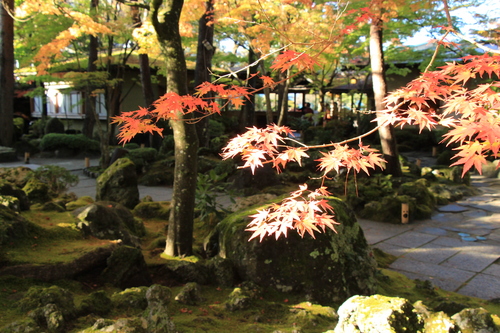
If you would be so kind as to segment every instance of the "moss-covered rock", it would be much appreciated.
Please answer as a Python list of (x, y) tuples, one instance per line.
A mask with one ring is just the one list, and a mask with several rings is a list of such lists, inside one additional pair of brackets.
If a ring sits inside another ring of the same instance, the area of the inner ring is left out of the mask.
[(120, 239), (125, 245), (140, 246), (140, 241), (139, 237), (145, 236), (145, 228), (143, 223), (135, 218), (129, 210), (122, 205), (111, 202), (98, 202), (75, 210), (72, 214), (78, 218), (77, 226), (84, 234), (93, 236), (100, 239), (109, 239), (116, 240)]
[(17, 199), (17, 207), (19, 211), (25, 211), (30, 209), (30, 202), (25, 192), (14, 185), (14, 183), (11, 183), (5, 180), (0, 180), (0, 196), (6, 196), (13, 197)]
[(370, 294), (374, 292), (375, 282), (376, 263), (362, 231), (353, 213), (341, 200), (332, 197), (328, 199), (335, 211), (336, 220), (341, 224), (337, 226), (338, 234), (328, 230), (323, 233), (317, 233), (315, 239), (307, 235), (303, 239), (295, 231), (290, 231), (286, 238), (281, 238), (277, 240), (273, 237), (264, 238), (262, 242), (256, 239), (248, 241), (251, 234), (245, 230), (248, 222), (248, 216), (256, 213), (254, 209), (232, 214), (218, 224), (215, 231), (218, 236), (218, 244), (213, 247), (219, 249), (219, 255), (230, 260), (233, 264), (237, 273), (243, 280), (252, 281), (262, 286), (268, 286), (284, 291), (291, 291), (305, 294), (310, 299), (320, 303), (329, 303), (342, 301), (355, 294)]
[(29, 179), (31, 179), (34, 173), (32, 169), (25, 167), (15, 167), (13, 168), (0, 168), (0, 179), (4, 180), (12, 184), (18, 188), (22, 188), (25, 186)]
[(169, 288), (155, 284), (148, 288), (146, 294), (146, 298), (148, 303), (148, 307), (144, 316), (146, 320), (148, 332), (167, 332), (175, 333), (175, 326), (169, 317), (168, 306), (172, 296)]
[(31, 203), (44, 203), (51, 200), (49, 193), (49, 186), (46, 184), (40, 181), (35, 178), (31, 178), (22, 189), (26, 194)]
[(170, 211), (171, 207), (170, 202), (165, 201), (159, 202), (147, 202), (143, 201), (137, 204), (133, 210), (133, 214), (138, 217), (147, 219), (156, 218), (167, 220), (169, 219)]
[(411, 303), (407, 299), (379, 295), (367, 296), (353, 296), (338, 308), (339, 321), (334, 331), (336, 333), (355, 333), (378, 332), (391, 332), (395, 333), (418, 332), (422, 332), (424, 327), (424, 321), (415, 311)]
[(141, 286), (150, 285), (152, 282), (145, 260), (140, 249), (126, 246), (121, 246), (114, 250), (110, 257), (107, 260), (107, 267), (102, 273), (102, 278), (106, 281), (122, 289)]
[(90, 294), (85, 298), (81, 302), (78, 312), (82, 315), (91, 314), (91, 313), (102, 316), (108, 314), (111, 310), (112, 304), (111, 299), (107, 296), (105, 292), (101, 290), (102, 291), (97, 291)]
[(87, 206), (92, 203), (94, 203), (94, 199), (92, 197), (88, 196), (82, 196), (76, 200), (66, 203), (66, 208), (68, 211), (72, 211), (79, 208)]
[(96, 189), (96, 200), (101, 201), (111, 201), (119, 203), (131, 209), (133, 209), (139, 202), (139, 195), (137, 177), (135, 166), (129, 158), (120, 158), (109, 167), (97, 178)]
[(146, 309), (148, 305), (146, 297), (146, 293), (148, 289), (145, 285), (140, 287), (128, 288), (120, 292), (115, 293), (111, 296), (111, 300), (114, 308), (123, 309), (138, 309), (142, 310)]
[(57, 286), (53, 286), (46, 288), (40, 287), (36, 287), (31, 287), (26, 293), (23, 298), (19, 301), (18, 305), (22, 311), (27, 312), (40, 308), (44, 308), (47, 304), (54, 304), (61, 313), (65, 319), (69, 319), (75, 317), (76, 311), (72, 292)]
[(0, 205), (0, 245), (5, 245), (11, 242), (15, 242), (27, 237), (31, 237), (32, 232), (40, 231), (42, 229), (34, 224), (30, 222), (10, 208)]
[(498, 329), (495, 324), (489, 312), (482, 308), (472, 309), (468, 308), (463, 310), (456, 314), (451, 317), (456, 322), (462, 333), (474, 333), (478, 332), (485, 333), (498, 333)]

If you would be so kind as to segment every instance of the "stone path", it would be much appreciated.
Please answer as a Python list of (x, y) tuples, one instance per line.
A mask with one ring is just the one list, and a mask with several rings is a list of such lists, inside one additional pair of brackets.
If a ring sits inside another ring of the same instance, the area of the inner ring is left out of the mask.
[[(404, 225), (396, 225), (360, 219), (359, 222), (365, 233), (366, 238), (371, 245), (396, 256), (397, 260), (389, 267), (412, 278), (417, 278), (431, 281), (434, 285), (449, 291), (456, 291), (462, 294), (487, 299), (500, 298), (500, 179), (490, 179), (479, 176), (473, 176), (473, 185), (479, 188), (483, 194), (474, 197), (470, 197), (450, 205), (440, 207), (429, 220), (417, 221)], [(83, 175), (84, 161), (67, 159), (31, 159), (32, 164), (16, 163), (0, 163), (0, 168), (24, 165), (33, 168), (46, 164), (60, 165), (78, 175), (80, 179), (79, 184), (69, 190), (80, 196), (88, 195), (95, 198), (95, 180)], [(170, 187), (165, 186), (153, 187), (139, 186), (140, 198), (149, 195), (156, 201), (170, 200), (172, 192)], [(91, 165), (98, 165), (98, 159), (92, 159)]]
[(395, 225), (359, 219), (368, 241), (371, 245), (399, 258), (389, 267), (413, 279), (429, 280), (435, 285), (445, 290), (458, 292), (465, 295), (488, 299), (500, 298), (500, 179), (490, 179), (479, 176), (472, 176), (473, 185), (481, 190), (482, 194), (474, 197), (469, 197), (450, 205), (439, 207), (430, 220), (416, 221), (406, 225)]

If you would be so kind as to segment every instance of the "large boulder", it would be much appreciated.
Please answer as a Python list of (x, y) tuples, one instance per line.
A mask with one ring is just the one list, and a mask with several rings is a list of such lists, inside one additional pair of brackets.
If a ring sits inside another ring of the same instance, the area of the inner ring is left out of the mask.
[(352, 211), (338, 198), (327, 198), (335, 211), (336, 220), (341, 224), (336, 227), (338, 233), (328, 230), (323, 233), (316, 233), (316, 240), (307, 235), (302, 238), (294, 231), (290, 231), (287, 237), (278, 239), (271, 237), (264, 238), (262, 242), (256, 239), (248, 241), (251, 234), (245, 230), (248, 222), (248, 216), (253, 214), (256, 210), (248, 210), (230, 215), (218, 224), (215, 231), (217, 237), (210, 236), (211, 241), (218, 240), (218, 244), (207, 244), (212, 248), (218, 248), (220, 257), (229, 259), (233, 264), (239, 277), (247, 281), (252, 281), (259, 285), (271, 287), (284, 291), (302, 293), (312, 301), (323, 303), (341, 302), (353, 295), (368, 295), (374, 293), (376, 285), (375, 275), (376, 271), (376, 263), (362, 231)]
[(23, 188), (26, 184), (30, 178), (32, 178), (34, 172), (31, 168), (20, 166), (22, 167), (4, 168), (0, 168), (0, 179), (3, 179), (19, 188)]
[(23, 238), (29, 237), (32, 232), (40, 230), (40, 227), (30, 222), (20, 215), (13, 210), (5, 206), (0, 205), (0, 246), (8, 244), (10, 242), (15, 242)]
[(493, 320), (489, 312), (482, 308), (473, 309), (467, 308), (452, 316), (452, 318), (463, 333), (476, 333), (474, 332), (483, 333), (494, 333), (499, 331)]
[(39, 203), (43, 204), (44, 203), (52, 200), (49, 193), (49, 186), (46, 184), (35, 178), (31, 178), (22, 189), (26, 194), (28, 198), (31, 203)]
[(78, 218), (77, 227), (83, 231), (87, 235), (91, 235), (97, 238), (102, 239), (121, 240), (124, 244), (137, 247), (140, 246), (140, 236), (144, 236), (145, 232), (144, 226), (141, 221), (136, 220), (130, 211), (122, 205), (111, 202), (98, 202), (75, 210), (72, 214)]
[(338, 310), (339, 320), (334, 332), (337, 333), (367, 333), (390, 332), (396, 333), (417, 332), (421, 332), (424, 327), (424, 321), (416, 312), (411, 303), (407, 299), (378, 295), (371, 296), (353, 296), (340, 306)]
[(96, 189), (96, 201), (111, 201), (123, 204), (128, 208), (133, 209), (139, 202), (138, 180), (135, 166), (131, 160), (127, 158), (121, 158), (117, 160), (109, 167), (97, 178)]
[(152, 280), (142, 253), (140, 249), (126, 246), (121, 246), (114, 250), (110, 257), (107, 260), (107, 268), (102, 272), (102, 276), (105, 281), (110, 283), (117, 287), (124, 289), (127, 288), (143, 286), (152, 284)]
[(30, 208), (30, 202), (25, 192), (22, 190), (18, 188), (12, 183), (8, 182), (4, 180), (0, 180), (0, 196), (6, 196), (15, 197), (18, 201), (19, 206), (19, 210), (23, 211), (31, 209)]
[(145, 313), (145, 317), (147, 324), (147, 332), (163, 332), (167, 333), (172, 332), (172, 333), (176, 332), (174, 324), (169, 317), (168, 312), (168, 306), (172, 296), (169, 288), (159, 285), (153, 285), (146, 291), (146, 298), (148, 303), (148, 307)]

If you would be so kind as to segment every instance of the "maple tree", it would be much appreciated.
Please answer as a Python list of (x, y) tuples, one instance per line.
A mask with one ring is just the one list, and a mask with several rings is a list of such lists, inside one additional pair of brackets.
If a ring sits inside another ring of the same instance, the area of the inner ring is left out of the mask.
[(13, 20), (10, 14), (14, 7), (14, 0), (2, 2), (0, 9), (0, 83), (1, 88), (0, 95), (0, 123), (2, 123), (2, 132), (0, 135), (0, 145), (7, 146), (11, 146), (13, 142), (13, 138), (14, 128), (12, 119), (13, 117), (14, 73), (14, 52), (13, 48), (14, 36), (14, 25)]

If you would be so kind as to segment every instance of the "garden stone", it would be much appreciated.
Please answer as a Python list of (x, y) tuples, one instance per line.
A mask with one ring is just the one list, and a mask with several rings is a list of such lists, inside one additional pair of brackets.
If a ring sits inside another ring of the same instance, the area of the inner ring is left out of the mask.
[(371, 296), (354, 296), (350, 298), (340, 306), (338, 310), (339, 320), (334, 332), (337, 333), (367, 333), (390, 332), (398, 333), (409, 332), (417, 332), (422, 331), (424, 324), (423, 320), (415, 311), (413, 306), (406, 299), (394, 297), (388, 297), (380, 295), (375, 295)]
[(198, 284), (194, 282), (190, 282), (185, 285), (181, 290), (177, 296), (176, 294), (175, 300), (180, 303), (190, 305), (196, 305), (203, 301), (204, 300), (202, 296), (201, 295), (200, 289)]
[(225, 302), (225, 306), (227, 310), (232, 312), (235, 311), (248, 309), (251, 305), (252, 301), (252, 297), (248, 295), (240, 288), (235, 288), (231, 293), (229, 296), (229, 299)]
[(247, 209), (255, 205), (261, 205), (266, 203), (276, 198), (276, 195), (272, 194), (258, 194), (250, 196), (241, 198), (238, 198), (234, 201), (236, 201), (234, 205), (230, 206), (230, 210), (234, 212), (241, 211), (239, 210)]
[(230, 260), (226, 259), (217, 256), (212, 258), (205, 263), (206, 268), (207, 267), (210, 277), (210, 281), (213, 281), (213, 284), (220, 286), (224, 286), (229, 287), (233, 286), (236, 279), (233, 266)]
[(13, 196), (4, 195), (0, 195), (0, 205), (4, 206), (16, 212), (21, 212), (19, 199)]
[(80, 333), (110, 332), (131, 333), (150, 333), (143, 327), (143, 323), (140, 318), (134, 317), (136, 318), (122, 318), (115, 321), (110, 320), (106, 319), (98, 319), (93, 326), (89, 328), (79, 332)]
[(80, 314), (85, 315), (92, 313), (98, 315), (104, 315), (108, 314), (111, 310), (112, 303), (110, 298), (106, 294), (104, 291), (97, 291), (92, 293), (82, 300), (80, 307)]
[(123, 309), (146, 309), (148, 305), (146, 297), (146, 293), (149, 287), (141, 286), (142, 287), (128, 288), (120, 292), (115, 293), (111, 296), (111, 300), (114, 308)]
[[(58, 315), (53, 311), (54, 307), (45, 308), (49, 303), (55, 306), (65, 320), (72, 319), (76, 313), (72, 292), (57, 286), (52, 286), (47, 288), (39, 287), (31, 287), (20, 301), (18, 304), (21, 310), (25, 312), (31, 311), (42, 308), (44, 316), (47, 314), (56, 320)], [(55, 313), (52, 316), (51, 313)]]
[(341, 302), (353, 295), (372, 294), (376, 287), (376, 263), (362, 231), (352, 211), (339, 199), (331, 197), (327, 200), (334, 208), (336, 220), (341, 224), (336, 227), (338, 234), (328, 229), (323, 233), (316, 233), (314, 239), (308, 235), (301, 237), (294, 231), (289, 231), (288, 236), (276, 240), (273, 236), (265, 238), (260, 243), (258, 239), (248, 240), (251, 235), (246, 229), (249, 215), (255, 214), (255, 210), (252, 209), (232, 214), (218, 224), (214, 232), (218, 237), (211, 235), (207, 239), (218, 240), (218, 245), (206, 245), (210, 248), (219, 248), (219, 256), (230, 260), (233, 264), (237, 275), (244, 281), (251, 281), (263, 287), (271, 287), (286, 292), (303, 293), (311, 302), (324, 303)]
[(452, 318), (463, 333), (499, 333), (489, 312), (482, 308), (478, 308), (474, 309), (467, 308), (452, 316)]
[(63, 212), (67, 210), (62, 206), (61, 205), (51, 201), (43, 204), (42, 209), (42, 211), (50, 211)]
[(101, 273), (104, 280), (122, 289), (141, 286), (150, 285), (152, 282), (147, 265), (140, 249), (126, 246), (121, 246), (114, 250), (110, 257), (107, 260), (107, 268)]
[[(116, 203), (108, 202), (98, 202), (75, 210), (72, 214), (78, 218), (77, 227), (86, 235), (91, 235), (97, 238), (102, 239), (120, 240), (126, 245), (140, 247), (140, 240), (137, 236), (143, 236), (145, 230), (142, 222), (136, 221), (131, 213), (124, 207)], [(136, 231), (137, 237), (132, 233)]]
[(167, 262), (161, 270), (161, 275), (168, 276), (173, 279), (180, 283), (184, 283), (195, 282), (199, 284), (204, 285), (211, 283), (211, 277), (208, 268), (204, 264), (199, 262), (195, 263), (188, 261), (182, 261), (172, 260)]
[(22, 189), (26, 194), (31, 203), (44, 203), (51, 200), (49, 193), (49, 186), (46, 184), (34, 178), (31, 178)]
[(88, 196), (83, 196), (79, 198), (78, 198), (75, 200), (69, 202), (65, 205), (67, 210), (69, 211), (73, 211), (79, 208), (87, 206), (92, 203), (94, 203), (94, 199), (92, 197)]
[(15, 321), (5, 326), (0, 329), (0, 333), (39, 333), (43, 330), (42, 329), (32, 318), (27, 318), (19, 321)]
[(111, 201), (120, 203), (128, 208), (133, 209), (139, 202), (139, 196), (137, 176), (135, 166), (129, 158), (120, 158), (109, 167), (97, 178), (96, 187), (96, 201)]
[(25, 192), (14, 185), (4, 180), (0, 180), (0, 196), (10, 196), (14, 197), (18, 200), (19, 206), (19, 210), (24, 211), (26, 211), (30, 209), (30, 202)]
[(32, 311), (28, 314), (39, 326), (43, 327), (47, 327), (49, 332), (64, 332), (65, 328), (66, 322), (62, 313), (60, 309), (55, 304), (49, 303), (42, 308), (38, 308)]
[(156, 218), (167, 220), (169, 219), (170, 211), (171, 207), (170, 202), (165, 201), (161, 202), (144, 201), (143, 201), (136, 205), (133, 210), (133, 214), (138, 217), (147, 219)]
[(164, 333), (175, 332), (175, 326), (168, 315), (168, 306), (172, 296), (169, 288), (159, 285), (153, 285), (146, 291), (146, 298), (148, 302), (148, 307), (146, 311), (147, 332), (155, 332)]
[(21, 166), (22, 167), (4, 168), (0, 168), (0, 179), (6, 180), (8, 182), (12, 184), (18, 188), (22, 188), (25, 186), (29, 179), (31, 179), (34, 172), (33, 170), (27, 167)]
[(18, 214), (13, 210), (3, 205), (0, 205), (0, 245), (5, 245), (9, 243), (29, 236), (30, 232), (37, 229), (41, 228), (33, 224), (26, 219), (22, 216)]

